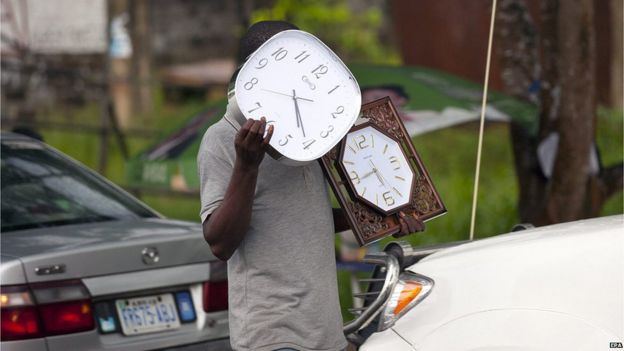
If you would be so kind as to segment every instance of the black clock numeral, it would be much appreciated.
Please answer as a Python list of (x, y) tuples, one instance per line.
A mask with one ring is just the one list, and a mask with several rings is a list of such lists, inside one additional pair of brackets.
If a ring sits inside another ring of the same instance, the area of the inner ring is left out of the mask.
[(280, 146), (284, 146), (288, 143), (289, 139), (291, 139), (293, 138), (292, 135), (288, 134), (287, 136), (282, 139), (281, 138), (278, 142)]
[(263, 57), (260, 61), (259, 59), (258, 66), (254, 67), (257, 69), (261, 69), (265, 67), (268, 63), (268, 59), (264, 58)]
[(328, 67), (322, 64), (310, 72), (314, 74), (317, 79), (319, 79), (321, 75), (323, 75), (327, 73), (328, 71)]
[(270, 55), (274, 57), (276, 61), (280, 61), (281, 60), (287, 56), (288, 51), (282, 47), (281, 47), (273, 53)]
[(320, 135), (323, 139), (324, 138), (328, 137), (330, 133), (334, 131), (334, 129), (333, 125), (329, 125), (327, 130), (321, 131)]
[(391, 206), (395, 204), (395, 202), (393, 198), (391, 193), (388, 191), (386, 192), (384, 192), (382, 196), (385, 201), (387, 206)]
[(363, 135), (359, 135), (360, 140), (358, 142), (356, 139), (356, 145), (357, 145), (359, 149), (364, 149), (368, 147), (370, 145), (366, 144), (366, 140), (367, 141), (365, 136)]
[(258, 82), (258, 79), (254, 77), (249, 81), (244, 84), (244, 88), (247, 90), (251, 90)]
[(338, 117), (335, 115), (342, 114), (344, 111), (344, 107), (342, 106), (338, 106), (335, 112), (332, 112), (331, 114), (334, 119)]
[(256, 104), (256, 107), (250, 110), (248, 110), (248, 113), (251, 113), (257, 110), (262, 107), (260, 103), (258, 102), (254, 103)]
[(303, 141), (303, 143), (304, 149), (308, 149), (310, 146), (316, 142), (316, 139), (309, 139), (311, 140)]
[[(306, 53), (308, 52), (304, 50), (298, 55), (293, 59), (298, 60), (298, 63), (300, 63), (302, 62), (310, 56), (311, 55)], [(298, 58), (303, 57), (300, 59)]]

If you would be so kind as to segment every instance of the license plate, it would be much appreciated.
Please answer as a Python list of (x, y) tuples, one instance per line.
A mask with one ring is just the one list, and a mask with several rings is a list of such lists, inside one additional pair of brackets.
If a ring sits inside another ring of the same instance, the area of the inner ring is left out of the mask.
[(148, 333), (180, 328), (180, 321), (177, 311), (175, 301), (171, 293), (137, 298), (123, 299), (117, 299), (115, 303), (123, 333), (125, 335), (132, 335)]

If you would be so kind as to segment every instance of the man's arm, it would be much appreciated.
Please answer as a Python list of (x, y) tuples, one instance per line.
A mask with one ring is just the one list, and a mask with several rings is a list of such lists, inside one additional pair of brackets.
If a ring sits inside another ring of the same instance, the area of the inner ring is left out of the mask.
[(343, 210), (340, 208), (332, 208), (334, 222), (335, 232), (340, 232), (345, 231), (350, 229), (350, 226), (346, 217), (344, 214)]
[(247, 120), (236, 136), (235, 143), (236, 157), (230, 181), (221, 204), (202, 224), (204, 237), (210, 246), (213, 253), (221, 260), (228, 260), (239, 246), (249, 227), (259, 166), (263, 159), (265, 151), (273, 133), (273, 126), (269, 126), (267, 136), (263, 138), (266, 126), (266, 120), (264, 117), (258, 121), (251, 119)]

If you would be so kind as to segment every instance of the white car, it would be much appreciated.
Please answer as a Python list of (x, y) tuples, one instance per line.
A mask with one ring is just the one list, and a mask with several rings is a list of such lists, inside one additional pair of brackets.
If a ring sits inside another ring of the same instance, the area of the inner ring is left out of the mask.
[(618, 215), (530, 229), (457, 245), (446, 249), (432, 248), (419, 250), (395, 243), (390, 244), (386, 254), (368, 258), (371, 262), (382, 263), (370, 283), (366, 307), (359, 318), (346, 327), (350, 340), (361, 345), (362, 351), (501, 350), (596, 350), (621, 349), (624, 338), (624, 216)]

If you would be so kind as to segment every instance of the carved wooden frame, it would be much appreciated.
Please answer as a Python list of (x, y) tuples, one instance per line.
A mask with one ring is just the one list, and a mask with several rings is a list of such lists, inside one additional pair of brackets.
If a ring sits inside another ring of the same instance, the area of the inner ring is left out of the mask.
[[(411, 201), (402, 211), (416, 216), (425, 221), (446, 213), (446, 209), (425, 168), (413, 145), (409, 136), (395, 108), (388, 97), (387, 97), (362, 105), (360, 121), (352, 130), (362, 128), (362, 124), (372, 125), (398, 141), (414, 174), (414, 180), (412, 186)], [(340, 156), (345, 143), (341, 142), (319, 160), (322, 168), (356, 237), (358, 243), (362, 246), (399, 232), (400, 226), (397, 213), (387, 215), (354, 196), (349, 182), (349, 178), (340, 163)]]

